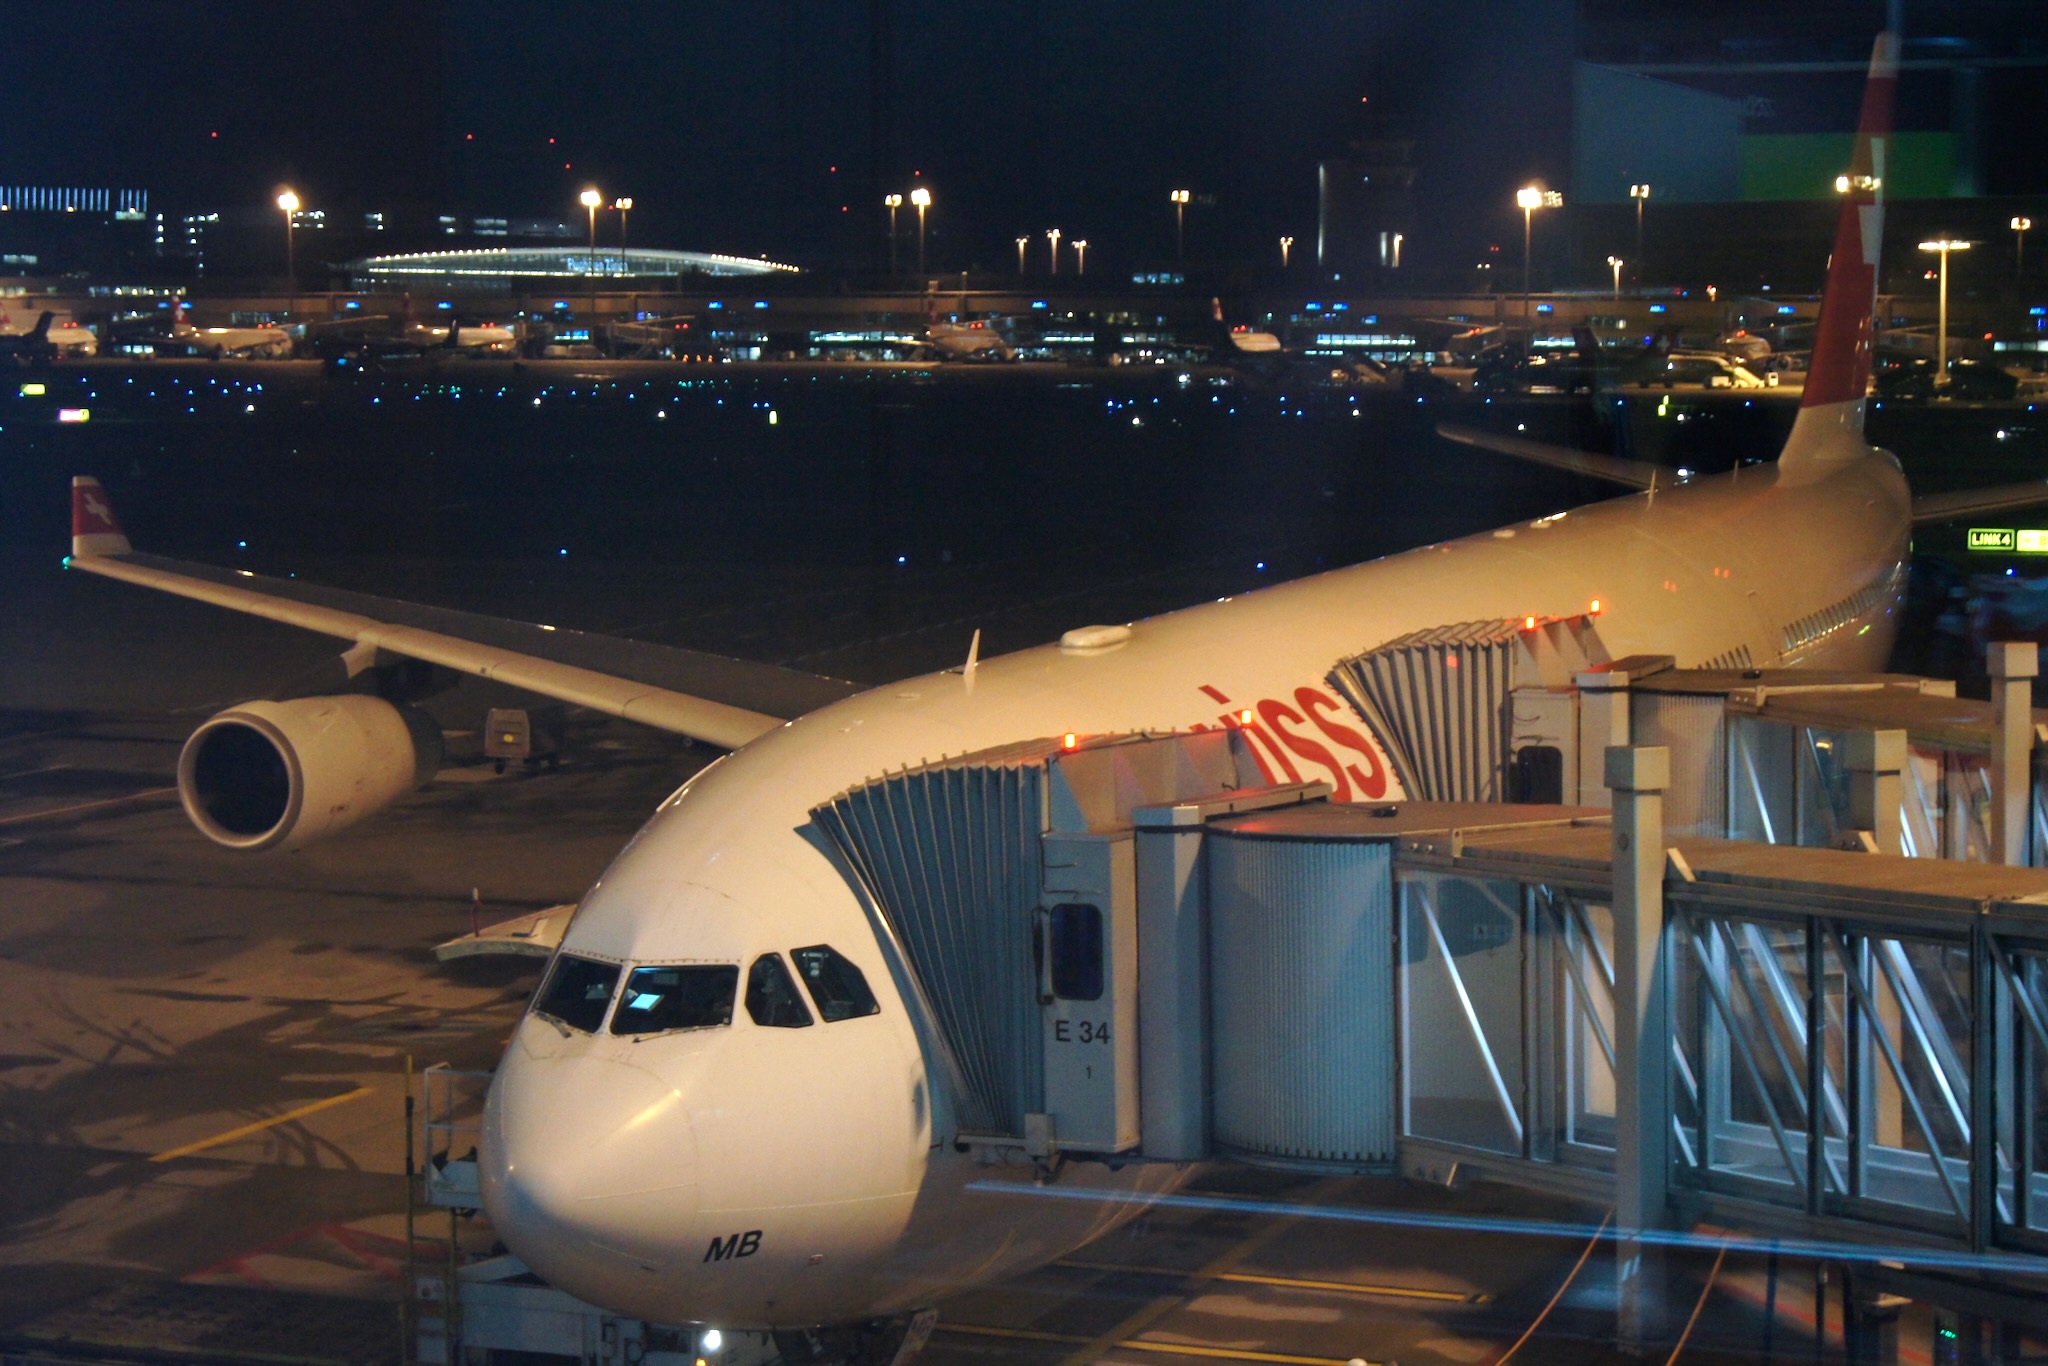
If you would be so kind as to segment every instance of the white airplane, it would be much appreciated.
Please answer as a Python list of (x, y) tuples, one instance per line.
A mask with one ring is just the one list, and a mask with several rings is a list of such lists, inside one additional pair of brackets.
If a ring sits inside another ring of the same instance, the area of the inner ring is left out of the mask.
[(174, 304), (170, 326), (154, 332), (145, 329), (162, 325), (151, 323), (140, 324), (145, 330), (129, 335), (128, 343), (186, 351), (213, 359), (240, 358), (283, 358), (291, 356), (294, 345), (290, 334), (282, 328), (270, 325), (198, 327), (186, 320), (184, 302)]
[(33, 319), (16, 317), (7, 309), (0, 309), (0, 337), (19, 339), (37, 339), (33, 346), (16, 350), (38, 350), (47, 348), (47, 353), (56, 356), (93, 356), (97, 350), (97, 336), (91, 329), (75, 321), (50, 314), (46, 329), (39, 315)]
[[(72, 567), (251, 612), (353, 642), (344, 658), (353, 676), (396, 656), (475, 673), (733, 749), (670, 797), (577, 905), (534, 1005), (517, 1026), (491, 1084), (481, 1149), (482, 1200), (501, 1239), (546, 1281), (586, 1301), (651, 1321), (762, 1330), (873, 1323), (1065, 1255), (1185, 1178), (1179, 1164), (1068, 1161), (1055, 1174), (956, 1149), (958, 1105), (920, 1047), (915, 1002), (904, 999), (855, 888), (804, 833), (814, 807), (905, 764), (1050, 736), (1109, 737), (1174, 729), (1240, 727), (1272, 775), (1328, 781), (1341, 801), (1402, 797), (1387, 746), (1324, 682), (1335, 661), (1419, 629), (1453, 623), (1584, 616), (1605, 657), (1669, 653), (1683, 665), (1744, 656), (1758, 667), (1880, 668), (1895, 634), (1912, 523), (2048, 495), (2048, 484), (1913, 502), (1895, 460), (1862, 438), (1884, 146), (1897, 49), (1884, 38), (1873, 62), (1853, 190), (1846, 196), (1804, 401), (1778, 464), (1680, 484), (1642, 464), (1486, 437), (1486, 444), (1649, 491), (1131, 624), (1071, 631), (1061, 642), (860, 693), (772, 670), (497, 622), (469, 632), (458, 615), (294, 591), (294, 585), (134, 554), (94, 480), (75, 485)], [(209, 837), (236, 848), (289, 847), (388, 804), (414, 785), (424, 750), (395, 706), (363, 694), (247, 704), (205, 722), (183, 752), (178, 776), (187, 811)], [(1004, 1198), (1044, 1180), (1100, 1199)]]
[(933, 322), (927, 328), (925, 343), (943, 360), (1009, 361), (1016, 359), (1014, 350), (1000, 333), (983, 321), (978, 320), (965, 324)]
[(414, 323), (407, 326), (407, 337), (415, 337), (428, 346), (439, 346), (480, 351), (510, 351), (516, 347), (518, 340), (517, 332), (508, 325), (491, 323), (471, 324), (454, 323), (446, 326)]

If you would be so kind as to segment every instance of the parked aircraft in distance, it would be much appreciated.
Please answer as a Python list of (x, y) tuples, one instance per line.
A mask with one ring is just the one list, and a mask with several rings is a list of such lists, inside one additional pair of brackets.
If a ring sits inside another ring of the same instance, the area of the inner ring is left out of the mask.
[(404, 322), (378, 317), (344, 319), (330, 324), (317, 324), (308, 328), (308, 345), (313, 354), (328, 361), (391, 361), (510, 351), (518, 344), (514, 328), (496, 324), (466, 324), (452, 318), (446, 325)]
[(271, 324), (199, 327), (186, 320), (184, 302), (174, 303), (168, 322), (154, 315), (122, 319), (109, 326), (109, 344), (129, 349), (146, 348), (160, 355), (194, 355), (214, 359), (287, 358), (293, 353), (294, 342), (287, 330)]
[(982, 320), (964, 324), (936, 322), (929, 323), (923, 343), (941, 360), (1009, 361), (1016, 359), (1016, 353), (1002, 334)]
[(44, 310), (33, 328), (21, 333), (0, 333), (0, 357), (8, 357), (18, 362), (35, 363), (47, 362), (56, 358), (57, 348), (50, 335), (54, 317), (53, 313)]
[[(482, 1200), (503, 1242), (552, 1285), (607, 1309), (660, 1322), (785, 1329), (895, 1321), (952, 1293), (1062, 1257), (1184, 1179), (1185, 1167), (1066, 1147), (1051, 1167), (980, 1144), (961, 1118), (964, 1099), (920, 994), (905, 989), (856, 886), (816, 839), (815, 812), (840, 794), (923, 759), (1070, 735), (1080, 749), (1137, 732), (1236, 728), (1271, 777), (1326, 781), (1342, 801), (1400, 799), (1396, 743), (1330, 689), (1333, 663), (1430, 627), (1573, 620), (1597, 661), (1659, 653), (1691, 666), (1879, 668), (1894, 636), (1913, 519), (1953, 512), (1955, 498), (1914, 506), (1895, 460), (1862, 437), (1880, 197), (1872, 158), (1887, 129), (1897, 50), (1888, 37), (1877, 47), (1803, 404), (1777, 465), (1687, 482), (1639, 463), (1469, 434), (1465, 439), (1639, 488), (1660, 488), (1130, 624), (1078, 628), (1056, 643), (867, 691), (790, 671), (327, 592), (133, 553), (92, 479), (76, 484), (72, 567), (284, 621), (346, 640), (351, 691), (236, 706), (200, 726), (179, 760), (179, 790), (195, 825), (220, 844), (253, 850), (298, 845), (392, 803), (433, 769), (435, 740), (406, 708), (407, 659), (476, 674), (733, 749), (669, 798), (581, 901), (492, 1081), (481, 1148)], [(1043, 1182), (1103, 1199), (1004, 1199)], [(1978, 507), (2043, 497), (2039, 485), (1981, 496)]]
[[(96, 353), (98, 338), (90, 328), (69, 319), (60, 318), (48, 311), (41, 313), (33, 326), (7, 312), (0, 309), (0, 354), (8, 354), (7, 344), (38, 336), (41, 340), (30, 344), (30, 351), (40, 351), (47, 342), (47, 350), (41, 358), (55, 358), (65, 356), (91, 356)], [(12, 354), (23, 355), (18, 349)]]

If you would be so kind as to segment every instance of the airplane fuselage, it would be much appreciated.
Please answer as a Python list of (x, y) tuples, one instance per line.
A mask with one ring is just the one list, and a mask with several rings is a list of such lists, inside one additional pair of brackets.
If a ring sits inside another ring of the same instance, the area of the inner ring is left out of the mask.
[(1427, 626), (1589, 613), (1601, 655), (1671, 654), (1683, 665), (1743, 656), (1758, 666), (1880, 667), (1891, 645), (1902, 586), (1911, 503), (1895, 461), (1880, 453), (1790, 472), (1771, 465), (1571, 511), (1138, 622), (1124, 641), (1097, 648), (1040, 647), (951, 671), (884, 686), (797, 719), (711, 766), (666, 802), (583, 899), (562, 950), (606, 965), (735, 964), (743, 976), (760, 957), (826, 944), (856, 964), (880, 1003), (877, 1013), (794, 1028), (762, 1028), (737, 1008), (725, 1026), (636, 1035), (578, 1031), (532, 1012), (520, 1023), (493, 1084), (483, 1146), (484, 1201), (507, 1244), (548, 1280), (582, 1299), (651, 1319), (750, 1327), (851, 1321), (925, 1304), (964, 1285), (1041, 1264), (1096, 1235), (1183, 1175), (1173, 1165), (1068, 1163), (1056, 1178), (1123, 1198), (1095, 1202), (1004, 1197), (990, 1183), (1030, 1187), (1031, 1165), (982, 1165), (935, 1122), (934, 1084), (865, 913), (844, 878), (801, 833), (816, 805), (904, 765), (1038, 737), (1241, 725), (1273, 778), (1330, 781), (1340, 801), (1400, 797), (1400, 785), (1379, 743), (1324, 679), (1337, 661)]

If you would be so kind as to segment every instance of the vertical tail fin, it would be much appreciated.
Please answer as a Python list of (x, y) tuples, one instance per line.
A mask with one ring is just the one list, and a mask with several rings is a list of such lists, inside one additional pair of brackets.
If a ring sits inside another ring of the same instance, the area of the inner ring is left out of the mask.
[(72, 483), (72, 556), (128, 554), (132, 547), (121, 529), (99, 481), (91, 476), (74, 476)]
[(1786, 472), (1815, 468), (1863, 455), (1869, 448), (1863, 437), (1865, 398), (1870, 375), (1872, 331), (1883, 224), (1883, 187), (1897, 78), (1897, 37), (1889, 32), (1879, 35), (1873, 50), (1849, 172), (1836, 182), (1842, 202), (1805, 389), (1797, 419), (1778, 461)]

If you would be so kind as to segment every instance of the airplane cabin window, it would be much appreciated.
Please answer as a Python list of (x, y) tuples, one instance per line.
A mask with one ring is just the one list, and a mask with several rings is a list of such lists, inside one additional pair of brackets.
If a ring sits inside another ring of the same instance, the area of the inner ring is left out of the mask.
[(1086, 904), (1060, 904), (1052, 907), (1050, 914), (1050, 960), (1052, 993), (1060, 999), (1090, 1001), (1101, 999), (1104, 985), (1104, 949), (1102, 915), (1098, 907)]
[(878, 1013), (879, 1007), (857, 966), (829, 946), (821, 945), (791, 950), (791, 956), (823, 1020), (831, 1022)]
[(780, 956), (768, 953), (757, 959), (750, 970), (745, 1002), (747, 1010), (754, 1023), (764, 1027), (795, 1028), (811, 1026), (814, 1022)]
[(534, 1009), (572, 1028), (589, 1033), (596, 1032), (602, 1021), (620, 972), (619, 965), (562, 954), (557, 959), (544, 987), (535, 1000)]
[(683, 1029), (727, 1026), (731, 1021), (739, 970), (737, 965), (646, 966), (634, 970), (627, 980), (610, 1028), (614, 1035), (648, 1034)]

